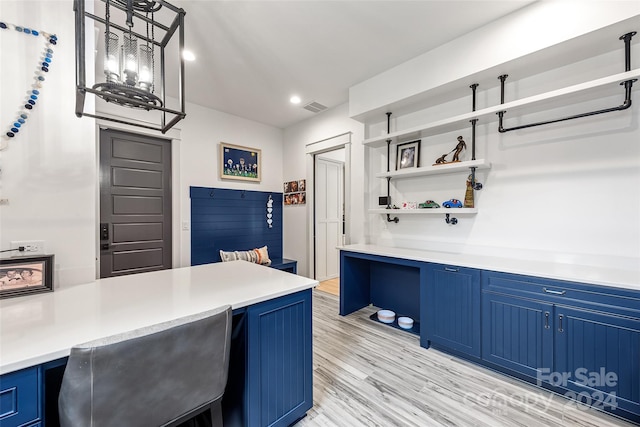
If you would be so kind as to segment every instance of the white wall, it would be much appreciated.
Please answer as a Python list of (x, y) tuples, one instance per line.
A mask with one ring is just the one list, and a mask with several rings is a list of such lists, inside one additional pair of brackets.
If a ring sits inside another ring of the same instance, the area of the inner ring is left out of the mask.
[[(480, 124), (477, 130), (477, 158), (484, 158), (492, 163), (491, 171), (478, 173), (484, 188), (476, 193), (477, 216), (460, 216), (458, 225), (448, 226), (442, 217), (401, 216), (398, 224), (388, 224), (382, 215), (373, 215), (366, 241), (382, 245), (550, 260), (588, 265), (605, 265), (636, 269), (640, 258), (640, 110), (638, 103), (640, 88), (636, 85), (633, 92), (634, 105), (628, 110), (501, 134), (497, 133), (497, 123)], [(547, 71), (525, 78), (510, 74), (506, 90), (506, 102), (516, 99), (624, 71), (623, 44), (615, 38), (613, 50), (573, 64), (555, 68), (553, 61), (547, 62)], [(576, 114), (620, 105), (624, 98), (623, 87), (612, 85), (587, 95), (555, 101), (542, 106), (539, 112), (525, 115), (506, 112), (505, 127)], [(456, 175), (425, 177), (393, 182), (391, 193), (393, 202), (435, 200), (440, 203), (451, 198), (464, 199), (466, 173)], [(466, 96), (395, 118), (393, 123), (399, 130), (470, 111), (471, 90)], [(470, 144), (471, 130), (469, 126), (457, 131), (422, 139), (421, 164), (426, 165), (453, 148), (459, 134)], [(481, 85), (478, 92), (479, 108), (499, 103), (498, 80), (491, 86)], [(372, 150), (369, 166), (373, 173), (386, 170), (386, 148)], [(375, 196), (386, 194), (383, 179), (371, 180), (369, 206), (375, 207)], [(632, 68), (638, 68), (640, 53), (640, 39), (634, 39), (632, 45)], [(383, 119), (366, 128), (371, 135), (377, 135), (386, 124)], [(469, 149), (463, 159), (470, 159)], [(392, 152), (392, 165), (396, 154)]]
[[(44, 82), (38, 102), (18, 136), (9, 141), (8, 149), (0, 152), (0, 198), (9, 200), (8, 204), (0, 206), (0, 249), (8, 249), (12, 240), (45, 240), (45, 252), (55, 254), (55, 286), (92, 281), (95, 273), (95, 225), (96, 169), (95, 130), (93, 120), (87, 118), (79, 119), (75, 117), (75, 54), (74, 17), (71, 1), (1, 1), (0, 6), (0, 18), (6, 22), (56, 34), (60, 43), (54, 48), (53, 62)], [(33, 83), (35, 66), (43, 51), (43, 38), (18, 33), (12, 30), (0, 30), (0, 113), (3, 137), (17, 113)]]
[[(283, 133), (281, 129), (259, 123), (192, 104), (188, 104), (187, 116), (181, 125), (180, 180), (179, 189), (174, 189), (174, 194), (178, 190), (181, 204), (180, 212), (181, 222), (190, 221), (190, 209), (189, 186), (215, 187), (261, 191), (283, 192), (283, 149), (282, 145)], [(218, 166), (219, 144), (221, 142), (261, 149), (263, 176), (260, 183), (242, 181), (220, 180)], [(190, 231), (181, 232), (181, 266), (190, 265)], [(285, 217), (284, 221), (286, 229), (287, 221)]]
[[(352, 136), (352, 241), (403, 247), (498, 255), (637, 269), (640, 252), (640, 107), (640, 85), (636, 84), (633, 94), (634, 106), (625, 111), (498, 135), (497, 124), (479, 124), (477, 131), (477, 158), (487, 158), (492, 164), (491, 171), (478, 173), (484, 189), (476, 193), (477, 216), (460, 216), (458, 226), (447, 225), (442, 217), (402, 216), (398, 224), (388, 223), (383, 215), (368, 215), (366, 209), (377, 206), (377, 196), (386, 194), (386, 180), (369, 177), (386, 169), (386, 148), (365, 150), (357, 133)], [(292, 166), (285, 173), (285, 179), (299, 179), (304, 171), (304, 145), (359, 127), (347, 119), (348, 115), (366, 118), (366, 137), (375, 136), (386, 130), (386, 112), (395, 101), (402, 106), (402, 113), (392, 115), (392, 130), (404, 129), (469, 111), (471, 94), (468, 85), (473, 79), (460, 83), (460, 76), (473, 76), (479, 63), (449, 48), (454, 45), (465, 45), (463, 52), (492, 53), (488, 39), (499, 36), (509, 46), (491, 66), (512, 61), (524, 53), (517, 49), (521, 25), (559, 7), (545, 3), (536, 5), (533, 15), (515, 14), (478, 31), (483, 37), (467, 36), (355, 86), (350, 93), (349, 112), (340, 107), (285, 131), (285, 164)], [(519, 66), (507, 81), (507, 101), (624, 71), (623, 46), (616, 35), (610, 40), (597, 40), (579, 46), (581, 51), (573, 63), (569, 55), (559, 56), (542, 52), (533, 63)], [(529, 26), (545, 36), (545, 43), (551, 45), (618, 20), (638, 30), (637, 7), (625, 2), (591, 2), (577, 15), (556, 15), (553, 22), (568, 24)], [(393, 182), (391, 193), (395, 202), (434, 199), (441, 202), (450, 198), (464, 199), (466, 173), (457, 175), (425, 177)], [(622, 88), (616, 86), (581, 97), (542, 106), (542, 113), (523, 116), (506, 113), (507, 126), (619, 105), (624, 97)], [(427, 164), (455, 146), (457, 136), (462, 135), (470, 143), (470, 128), (422, 139), (422, 164)], [(299, 238), (305, 225), (305, 211), (285, 209), (285, 251), (292, 255), (303, 252), (307, 243)], [(483, 73), (478, 95), (478, 109), (499, 103), (499, 83), (495, 77), (509, 68)], [(408, 107), (421, 91), (435, 94), (428, 107)], [(639, 67), (640, 41), (637, 35), (633, 42), (633, 68)], [(433, 79), (426, 78), (442, 68), (449, 70)], [(530, 52), (540, 47), (529, 44)]]
[[(387, 223), (383, 215), (372, 215), (368, 242), (391, 246), (555, 260), (590, 265), (619, 265), (626, 268), (637, 267), (640, 256), (640, 151), (640, 109), (634, 108), (620, 112), (498, 135), (496, 124), (478, 126), (477, 132), (477, 158), (484, 158), (491, 162), (492, 169), (477, 173), (485, 188), (476, 192), (476, 207), (480, 210), (476, 216), (458, 216), (459, 222), (456, 226), (446, 225), (443, 216), (425, 217), (400, 216), (399, 224)], [(391, 193), (393, 202), (434, 200), (440, 203), (451, 198), (464, 199), (466, 172), (455, 175), (421, 177), (393, 183)], [(455, 147), (457, 135), (461, 135), (470, 144), (470, 127), (458, 131), (422, 139), (421, 164), (431, 164), (435, 159)], [(578, 110), (586, 111), (618, 105), (623, 97), (617, 87), (617, 96), (608, 96), (596, 101), (581, 103)], [(377, 195), (385, 195), (384, 180), (371, 181), (369, 206), (375, 207)], [(372, 156), (370, 167), (373, 173), (384, 170), (386, 152)], [(507, 125), (527, 123), (544, 117), (534, 116), (514, 117), (507, 115)], [(568, 109), (559, 108), (545, 112), (544, 118), (563, 117)], [(462, 159), (470, 159), (470, 150), (466, 150)], [(633, 97), (638, 100), (640, 91), (635, 89)]]
[[(364, 148), (360, 142), (364, 137), (364, 126), (360, 123), (348, 118), (348, 104), (344, 104), (319, 114), (305, 121), (285, 129), (284, 134), (284, 181), (307, 179), (307, 187), (311, 177), (307, 175), (307, 164), (306, 145), (351, 132), (351, 165), (352, 169), (351, 194), (351, 211), (347, 213), (347, 218), (351, 243), (360, 243), (364, 241), (365, 220), (364, 207), (364, 185), (362, 172), (364, 153)], [(309, 246), (308, 229), (310, 225), (309, 216), (309, 204), (293, 206), (284, 208), (284, 257), (298, 260), (298, 274), (308, 276), (310, 272), (310, 264), (313, 260), (309, 258), (308, 250)]]

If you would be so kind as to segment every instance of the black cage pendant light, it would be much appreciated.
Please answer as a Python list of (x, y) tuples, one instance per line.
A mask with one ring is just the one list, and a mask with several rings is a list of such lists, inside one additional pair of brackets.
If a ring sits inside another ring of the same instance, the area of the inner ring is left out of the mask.
[[(185, 11), (162, 0), (97, 0), (95, 14), (86, 10), (86, 0), (74, 0), (76, 35), (76, 113), (78, 117), (87, 116), (166, 132), (185, 116), (184, 85), (184, 61), (182, 54), (184, 47), (184, 21)], [(86, 93), (94, 94), (97, 98), (109, 103), (135, 109), (158, 112), (144, 119), (127, 119), (132, 115), (125, 112), (115, 117), (84, 111)], [(87, 24), (95, 20), (89, 31), (95, 26), (100, 37), (104, 37), (104, 42), (99, 44), (95, 68), (104, 72), (96, 72), (96, 84), (87, 87), (86, 68), (86, 54)], [(168, 71), (164, 62), (168, 56), (171, 64), (176, 64), (177, 68), (171, 75), (176, 76), (177, 107), (168, 109), (165, 82)]]

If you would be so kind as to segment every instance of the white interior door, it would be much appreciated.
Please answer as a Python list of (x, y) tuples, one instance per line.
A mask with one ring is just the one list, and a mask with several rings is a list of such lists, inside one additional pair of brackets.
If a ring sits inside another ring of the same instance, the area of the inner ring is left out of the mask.
[(344, 162), (320, 157), (316, 157), (315, 190), (315, 198), (316, 260), (315, 279), (321, 281), (339, 277), (339, 251), (335, 248), (342, 243), (343, 237), (344, 205)]

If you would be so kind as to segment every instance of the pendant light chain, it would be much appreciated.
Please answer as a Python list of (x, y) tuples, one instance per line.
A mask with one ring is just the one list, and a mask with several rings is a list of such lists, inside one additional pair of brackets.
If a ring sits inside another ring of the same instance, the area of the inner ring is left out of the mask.
[[(151, 93), (155, 93), (155, 46), (151, 45), (151, 58), (152, 62), (151, 75)], [(151, 19), (152, 23), (151, 30), (151, 39), (155, 41), (155, 14), (152, 10), (151, 15)], [(148, 28), (147, 30), (147, 39), (148, 37)]]
[(105, 58), (109, 58), (110, 46), (109, 40), (110, 30), (110, 0), (105, 1), (105, 42), (106, 54)]

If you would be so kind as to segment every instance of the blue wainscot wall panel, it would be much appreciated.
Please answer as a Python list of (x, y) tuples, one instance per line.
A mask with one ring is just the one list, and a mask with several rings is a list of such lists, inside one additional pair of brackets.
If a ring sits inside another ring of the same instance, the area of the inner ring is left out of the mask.
[[(219, 251), (249, 250), (267, 245), (269, 257), (276, 262), (282, 260), (282, 221), (283, 197), (282, 193), (201, 187), (190, 187), (191, 205), (191, 266), (221, 261)], [(273, 222), (271, 229), (267, 223), (267, 203), (270, 197), (273, 201), (271, 214)]]

